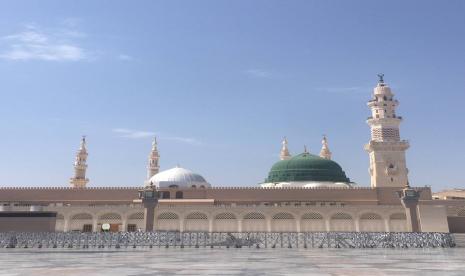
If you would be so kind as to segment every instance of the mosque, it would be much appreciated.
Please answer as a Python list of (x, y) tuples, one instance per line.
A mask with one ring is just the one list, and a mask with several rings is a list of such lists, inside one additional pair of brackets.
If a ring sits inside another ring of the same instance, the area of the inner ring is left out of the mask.
[(369, 167), (371, 186), (361, 186), (351, 182), (343, 168), (332, 157), (327, 138), (323, 137), (321, 150), (318, 156), (307, 151), (292, 156), (289, 151), (287, 139), (283, 140), (279, 159), (271, 168), (263, 183), (259, 183), (256, 187), (215, 187), (202, 176), (185, 168), (177, 167), (159, 172), (160, 157), (155, 139), (148, 158), (147, 179), (142, 187), (87, 187), (89, 180), (86, 175), (88, 153), (84, 136), (81, 142), (74, 164), (75, 174), (70, 180), (71, 187), (1, 187), (0, 193), (0, 230), (35, 231), (46, 229), (50, 231), (170, 231), (189, 232), (323, 232), (328, 231), (395, 232), (415, 231), (432, 232), (465, 232), (465, 198), (440, 198), (433, 195), (430, 187), (410, 187), (408, 183), (408, 171), (405, 154), (410, 142), (400, 139), (399, 127), (403, 117), (396, 115), (397, 101), (380, 73), (378, 82), (368, 103), (371, 113), (367, 120), (371, 133), (371, 140), (364, 146), (370, 158)]

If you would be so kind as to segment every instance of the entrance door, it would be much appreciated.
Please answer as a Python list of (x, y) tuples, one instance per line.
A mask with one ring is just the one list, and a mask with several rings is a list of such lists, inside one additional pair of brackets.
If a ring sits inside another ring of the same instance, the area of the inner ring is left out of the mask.
[(119, 229), (121, 224), (110, 224), (110, 228), (109, 231), (112, 232), (119, 232)]

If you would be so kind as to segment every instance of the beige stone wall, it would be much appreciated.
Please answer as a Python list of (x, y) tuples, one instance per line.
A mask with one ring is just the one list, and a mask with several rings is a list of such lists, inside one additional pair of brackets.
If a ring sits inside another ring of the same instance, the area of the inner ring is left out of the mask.
[(422, 232), (449, 232), (449, 230), (447, 218), (446, 207), (442, 205), (418, 205), (419, 214), (419, 218)]
[[(399, 188), (373, 188), (367, 187), (349, 188), (285, 188), (219, 187), (218, 188), (198, 189), (193, 188), (178, 190), (183, 192), (184, 199), (213, 199), (216, 204), (252, 204), (282, 202), (337, 202), (355, 205), (372, 205), (377, 204), (400, 205), (400, 201), (396, 193)], [(0, 188), (0, 202), (18, 202), (34, 204), (52, 203), (73, 204), (130, 204), (139, 197), (137, 193), (140, 188), (136, 187), (107, 187), (105, 188), (82, 188), (78, 189), (70, 188)], [(431, 189), (427, 187), (417, 188), (422, 191), (420, 200), (431, 200)], [(162, 191), (169, 191), (172, 199), (174, 200), (176, 189), (162, 189)]]
[[(381, 206), (377, 205), (367, 206), (253, 206), (202, 205), (183, 206), (166, 205), (157, 207), (155, 213), (155, 230), (186, 231), (244, 232), (255, 231), (290, 232), (353, 231), (407, 231), (404, 209), (399, 206)], [(57, 218), (56, 231), (82, 231), (85, 224), (91, 224), (93, 231), (100, 231), (100, 225), (104, 223), (121, 224), (120, 231), (127, 229), (128, 224), (136, 224), (138, 228), (144, 230), (145, 225), (141, 215), (144, 209), (139, 205), (122, 206), (53, 206), (45, 207), (45, 211), (57, 211)]]

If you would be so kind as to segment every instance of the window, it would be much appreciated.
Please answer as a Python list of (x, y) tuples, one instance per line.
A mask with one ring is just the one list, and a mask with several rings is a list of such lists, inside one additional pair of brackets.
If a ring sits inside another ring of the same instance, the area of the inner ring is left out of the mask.
[(183, 197), (183, 192), (181, 191), (177, 191), (175, 195), (175, 198), (178, 199), (182, 199)]
[(92, 225), (90, 224), (84, 224), (83, 228), (83, 232), (92, 232)]
[(163, 192), (162, 193), (162, 198), (165, 199), (169, 199), (170, 197), (170, 192), (165, 191)]
[(127, 229), (128, 232), (135, 232), (137, 229), (137, 225), (135, 224), (128, 224)]

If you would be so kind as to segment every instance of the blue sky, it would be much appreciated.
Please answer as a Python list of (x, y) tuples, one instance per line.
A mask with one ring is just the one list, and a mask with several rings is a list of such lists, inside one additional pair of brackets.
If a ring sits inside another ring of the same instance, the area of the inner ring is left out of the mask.
[(292, 154), (301, 153), (305, 144), (314, 154), (320, 150), (321, 134), (327, 134), (334, 159), (341, 165), (352, 180), (363, 186), (369, 185), (368, 157), (362, 146), (369, 140), (369, 129), (365, 121), (370, 114), (366, 105), (377, 79), (376, 74), (382, 72), (401, 103), (397, 113), (405, 118), (400, 135), (412, 143), (407, 155), (411, 183), (416, 186), (431, 185), (434, 190), (465, 186), (465, 117), (463, 109), (465, 97), (465, 1), (446, 1), (0, 1), (0, 152), (0, 186), (67, 186), (73, 171), (72, 164), (82, 133), (88, 136), (90, 186), (139, 186), (143, 184), (152, 135), (158, 135), (162, 169), (169, 169), (177, 164), (200, 173), (215, 186), (255, 185), (265, 178), (271, 165), (277, 160), (282, 137), (287, 135)]

